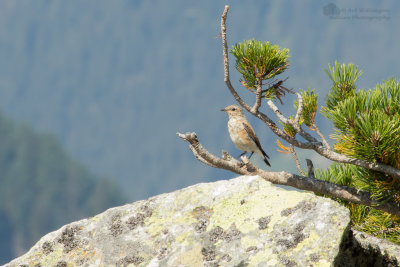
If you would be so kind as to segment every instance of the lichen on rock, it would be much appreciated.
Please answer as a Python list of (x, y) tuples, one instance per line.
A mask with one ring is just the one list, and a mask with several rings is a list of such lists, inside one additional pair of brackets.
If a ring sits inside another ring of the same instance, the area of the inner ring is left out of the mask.
[(349, 233), (349, 211), (332, 200), (316, 196), (310, 193), (278, 187), (257, 176), (242, 176), (231, 180), (200, 184), (123, 206), (110, 209), (94, 217), (75, 222), (45, 236), (27, 253), (6, 265), (10, 267), (25, 265), (30, 266), (54, 266), (58, 265), (75, 266), (84, 264), (88, 266), (270, 266), (278, 265), (296, 266), (323, 266), (332, 264), (339, 253), (342, 238)]

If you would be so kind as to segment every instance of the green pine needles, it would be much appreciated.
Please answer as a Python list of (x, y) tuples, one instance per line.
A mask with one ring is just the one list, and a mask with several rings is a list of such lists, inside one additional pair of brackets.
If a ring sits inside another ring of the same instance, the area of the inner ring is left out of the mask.
[[(316, 91), (314, 89), (310, 91), (309, 87), (307, 91), (305, 91), (301, 90), (300, 93), (303, 99), (303, 110), (301, 119), (300, 123), (302, 124), (303, 123), (308, 127), (313, 130), (315, 129), (315, 117), (317, 112), (318, 104), (318, 94), (314, 92)], [(298, 100), (295, 100), (294, 107), (297, 111), (298, 107)]]
[[(358, 230), (390, 241), (395, 243), (400, 244), (400, 217), (362, 205), (352, 203), (337, 199), (336, 200), (340, 203), (350, 209), (351, 213), (351, 219), (352, 227)], [(371, 177), (368, 170), (354, 165), (347, 164), (333, 163), (327, 170), (315, 170), (315, 174), (318, 179), (350, 187), (354, 187), (358, 189), (367, 190), (373, 193), (375, 191), (370, 189), (365, 179)]]
[[(374, 89), (355, 91), (354, 79), (350, 79), (349, 82), (342, 84), (342, 88), (351, 88), (348, 90), (344, 91), (340, 99), (335, 94), (337, 79), (333, 78), (334, 88), (327, 97), (326, 102), (327, 107), (322, 107), (323, 115), (331, 120), (336, 128), (335, 132), (332, 136), (336, 142), (334, 147), (336, 151), (351, 157), (387, 164), (396, 168), (400, 168), (400, 91), (399, 82), (393, 79), (386, 80), (382, 84), (378, 84)], [(349, 73), (352, 68), (348, 67)], [(348, 75), (345, 71), (344, 76)]]
[(280, 97), (286, 93), (292, 91), (282, 86), (283, 80), (277, 82), (272, 80), (273, 78), (282, 73), (289, 67), (289, 49), (281, 48), (277, 45), (272, 45), (268, 42), (255, 41), (255, 39), (236, 44), (230, 49), (230, 53), (236, 58), (236, 68), (241, 75), (242, 75), (241, 82), (248, 90), (255, 92), (257, 87), (267, 86), (268, 88), (263, 91), (263, 97), (270, 99), (278, 98), (282, 102)]
[[(334, 141), (331, 145), (318, 127), (315, 121), (318, 108), (318, 95), (314, 89), (300, 90), (294, 103), (295, 115), (285, 116), (273, 102), (279, 100), (282, 104), (282, 98), (287, 92), (294, 92), (282, 86), (286, 79), (277, 78), (289, 67), (289, 50), (266, 42), (251, 40), (236, 44), (229, 50), (236, 60), (235, 66), (241, 76), (240, 81), (245, 88), (255, 95), (254, 104), (250, 105), (243, 99), (230, 82), (226, 35), (226, 20), (229, 6), (225, 6), (221, 19), (221, 34), (224, 63), (224, 79), (229, 90), (239, 104), (265, 124), (276, 135), (287, 142), (289, 146), (284, 145), (277, 138), (278, 152), (290, 154), (294, 160), (298, 171), (302, 176), (288, 173), (283, 176), (263, 170), (253, 165), (250, 169), (238, 162), (232, 162), (229, 154), (224, 154), (222, 158), (215, 157), (201, 146), (195, 133), (177, 134), (183, 139), (191, 144), (190, 148), (197, 159), (211, 166), (242, 174), (256, 173), (266, 180), (307, 190), (333, 198), (350, 209), (353, 227), (400, 244), (400, 82), (394, 79), (389, 79), (369, 90), (357, 90), (356, 83), (362, 74), (356, 65), (334, 63), (326, 72), (332, 82), (331, 89), (326, 97), (325, 106), (321, 107), (321, 113), (333, 123), (334, 130), (331, 136)], [(301, 166), (295, 147), (314, 151), (323, 157), (334, 162), (330, 167), (324, 170), (314, 170), (311, 160), (307, 160), (308, 176)], [(283, 126), (279, 128), (264, 110), (260, 111), (264, 100)]]
[(354, 95), (356, 87), (355, 88), (355, 83), (362, 74), (362, 71), (358, 71), (358, 67), (351, 63), (346, 66), (345, 64), (340, 65), (336, 60), (333, 68), (329, 63), (329, 71), (325, 69), (326, 74), (327, 74), (333, 83), (333, 84), (327, 98), (326, 103), (328, 109), (333, 109), (339, 101), (340, 101), (344, 98), (347, 98)]
[[(326, 71), (333, 83), (331, 90), (326, 99), (326, 106), (322, 108), (322, 112), (325, 117), (332, 121), (336, 132), (330, 136), (335, 140), (334, 149), (337, 152), (353, 158), (362, 159), (372, 162), (383, 163), (400, 169), (400, 85), (398, 80), (389, 79), (378, 85), (373, 89), (356, 91), (355, 83), (362, 73), (354, 64), (343, 65), (336, 62), (334, 67), (329, 66), (330, 72)], [(387, 174), (347, 164), (336, 163), (324, 171), (317, 171), (316, 175), (321, 179), (371, 192), (374, 198), (381, 201), (393, 201), (400, 206), (400, 186), (396, 179)], [(354, 228), (400, 243), (400, 218), (366, 206), (342, 202), (351, 209)]]
[[(363, 73), (355, 64), (340, 64), (336, 62), (325, 71), (332, 82), (331, 89), (326, 97), (325, 105), (321, 109), (322, 115), (333, 123), (334, 130), (331, 136), (335, 143), (330, 144), (315, 123), (318, 106), (318, 95), (314, 89), (300, 90), (298, 98), (294, 103), (296, 114), (292, 116), (284, 116), (272, 101), (267, 101), (268, 105), (278, 118), (283, 127), (281, 131), (266, 114), (259, 112), (262, 97), (273, 101), (278, 99), (282, 104), (282, 96), (291, 91), (282, 86), (286, 79), (276, 78), (289, 67), (289, 50), (266, 42), (251, 40), (236, 44), (229, 50), (236, 60), (236, 68), (241, 76), (240, 81), (245, 88), (256, 95), (253, 107), (244, 102), (230, 83), (229, 79), (226, 37), (226, 15), (229, 7), (227, 5), (222, 16), (221, 29), (224, 57), (226, 82), (229, 89), (237, 101), (251, 113), (262, 121), (277, 135), (289, 143), (291, 147), (287, 147), (278, 140), (279, 152), (292, 154), (298, 170), (303, 176), (305, 172), (301, 167), (294, 147), (312, 149), (322, 156), (335, 162), (325, 170), (313, 170), (312, 165), (307, 162), (310, 173), (306, 180), (318, 179), (341, 185), (341, 190), (337, 190), (331, 184), (312, 181), (317, 184), (310, 190), (333, 198), (350, 209), (353, 227), (357, 229), (400, 244), (400, 185), (399, 181), (400, 159), (400, 84), (398, 80), (389, 79), (368, 90), (357, 90), (356, 83)], [(300, 179), (293, 186), (307, 188)], [(317, 137), (307, 132), (304, 125), (319, 136)], [(263, 175), (263, 170), (257, 170)]]
[[(389, 79), (379, 84), (375, 88), (367, 90), (356, 90), (356, 82), (362, 74), (355, 65), (351, 63), (347, 65), (335, 62), (334, 66), (329, 65), (329, 71), (325, 70), (332, 82), (332, 87), (326, 98), (325, 105), (321, 110), (322, 114), (333, 123), (335, 128), (331, 138), (335, 140), (333, 147), (335, 151), (346, 156), (371, 162), (382, 163), (400, 169), (400, 82), (394, 79)], [(370, 192), (373, 198), (380, 201), (387, 201), (396, 202), (400, 207), (400, 186), (397, 179), (387, 174), (349, 164), (333, 163), (327, 170), (316, 170), (315, 174), (318, 179)], [(400, 244), (400, 217), (369, 207), (337, 199), (341, 203), (350, 209), (353, 227), (359, 230), (391, 241)], [(303, 109), (299, 124), (304, 124), (313, 131), (319, 131), (315, 123), (315, 118), (318, 106), (318, 94), (313, 90), (299, 90), (303, 101)], [(284, 132), (293, 138), (297, 134), (292, 125), (282, 123)], [(279, 146), (284, 149), (283, 154), (290, 150), (278, 142)], [(298, 109), (299, 103), (297, 99), (294, 103), (294, 109)], [(294, 119), (292, 115), (289, 119)]]

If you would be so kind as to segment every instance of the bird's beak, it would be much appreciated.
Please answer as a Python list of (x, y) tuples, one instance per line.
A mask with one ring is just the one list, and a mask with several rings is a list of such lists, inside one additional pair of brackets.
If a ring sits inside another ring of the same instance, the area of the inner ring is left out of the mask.
[(225, 109), (221, 109), (221, 111), (225, 112), (226, 110)]

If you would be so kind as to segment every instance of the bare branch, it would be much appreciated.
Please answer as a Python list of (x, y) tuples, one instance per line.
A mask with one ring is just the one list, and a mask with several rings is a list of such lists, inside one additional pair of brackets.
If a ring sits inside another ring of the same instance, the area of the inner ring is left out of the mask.
[[(297, 123), (297, 124), (293, 121), (284, 117), (275, 104), (270, 100), (267, 102), (270, 108), (277, 116), (283, 123), (291, 125), (296, 131), (298, 133), (309, 142), (314, 143), (320, 143), (320, 142), (308, 133), (303, 130), (301, 126)], [(299, 113), (300, 112), (296, 113), (299, 114)], [(301, 116), (301, 111), (300, 114)]]
[(322, 194), (330, 197), (337, 198), (354, 203), (364, 205), (396, 215), (400, 215), (400, 208), (393, 202), (386, 202), (382, 203), (372, 199), (371, 194), (368, 192), (347, 187), (338, 185), (309, 177), (301, 176), (285, 172), (270, 172), (259, 169), (250, 163), (246, 157), (241, 158), (246, 162), (241, 163), (231, 158), (227, 160), (217, 157), (208, 152), (199, 142), (195, 133), (187, 133), (185, 134), (177, 133), (179, 137), (190, 143), (190, 148), (195, 155), (199, 155), (202, 159), (206, 161), (208, 165), (227, 170), (243, 175), (258, 175), (262, 178), (275, 184), (278, 184), (290, 186), (300, 189), (314, 192), (318, 194)]
[(298, 93), (296, 93), (298, 97), (298, 108), (295, 116), (294, 123), (296, 126), (300, 127), (300, 118), (302, 117), (303, 107), (303, 100), (302, 96)]
[(231, 93), (239, 104), (245, 108), (246, 110), (250, 110), (250, 108), (241, 98), (236, 91), (232, 85), (230, 81), (229, 72), (229, 67), (228, 48), (226, 38), (226, 20), (229, 7), (230, 6), (226, 5), (222, 15), (221, 18), (221, 36), (223, 47), (224, 69), (224, 80), (227, 86)]
[[(315, 144), (301, 142), (287, 135), (281, 130), (277, 127), (275, 123), (264, 114), (256, 110), (256, 111), (244, 102), (233, 87), (230, 81), (229, 69), (229, 65), (228, 50), (226, 38), (226, 23), (227, 15), (229, 8), (227, 4), (221, 17), (221, 36), (223, 47), (224, 69), (224, 80), (229, 90), (239, 104), (249, 112), (263, 121), (267, 126), (273, 130), (273, 132), (283, 139), (296, 146), (302, 148), (306, 149), (310, 149)], [(319, 142), (315, 139), (314, 140), (315, 142)], [(254, 106), (258, 109), (256, 105)], [(273, 104), (272, 101), (269, 101)]]
[(388, 174), (400, 181), (400, 170), (388, 165), (380, 163), (369, 162), (365, 160), (353, 158), (348, 157), (342, 154), (337, 153), (323, 146), (316, 146), (312, 149), (315, 151), (319, 154), (330, 160), (342, 163), (347, 163), (351, 164), (371, 170), (373, 170)]
[(190, 143), (189, 147), (192, 151), (194, 155), (202, 158), (202, 162), (206, 161), (208, 166), (216, 166), (219, 168), (225, 169), (240, 174), (246, 174), (248, 173), (247, 169), (243, 167), (243, 164), (240, 164), (240, 162), (230, 157), (230, 160), (224, 160), (217, 157), (209, 153), (198, 141), (196, 133), (192, 132), (193, 133), (180, 134), (182, 133), (176, 133), (179, 137)]
[(308, 168), (308, 177), (315, 178), (314, 167), (312, 161), (310, 159), (306, 159), (307, 164)]
[(289, 122), (287, 118), (283, 115), (275, 104), (270, 100), (268, 100), (267, 103), (270, 108), (275, 114), (281, 122), (285, 124), (289, 124)]
[(257, 112), (259, 109), (261, 105), (262, 93), (262, 81), (261, 77), (258, 77), (257, 80), (256, 93), (255, 91), (256, 96), (256, 100), (251, 110), (253, 112)]
[[(217, 166), (213, 164), (208, 161), (207, 161), (198, 154), (197, 150), (192, 147), (192, 145), (190, 145), (190, 149), (191, 149), (193, 153), (196, 158), (197, 159), (205, 164), (215, 168), (217, 168)], [(185, 135), (178, 133), (177, 134), (178, 136), (186, 141), (190, 142), (191, 139), (197, 138), (195, 134), (196, 133), (186, 133)]]
[(315, 131), (321, 139), (322, 142), (324, 146), (325, 146), (329, 149), (331, 149), (331, 148), (329, 144), (323, 135), (320, 131), (316, 124), (314, 123), (313, 122), (312, 126)]
[(217, 168), (217, 166), (207, 161), (203, 158), (196, 152), (198, 151), (193, 148), (191, 146), (190, 148), (192, 151), (196, 159), (197, 159), (205, 164), (215, 168)]
[[(260, 112), (253, 114), (259, 118), (277, 135), (289, 143), (297, 147), (305, 149), (311, 149), (315, 151), (322, 156), (333, 161), (352, 164), (361, 167), (377, 171), (388, 174), (396, 178), (400, 183), (400, 170), (388, 165), (380, 163), (369, 162), (365, 160), (353, 158), (348, 157), (342, 154), (337, 153), (331, 150), (330, 147), (325, 138), (322, 139), (322, 142), (326, 142), (326, 144), (319, 142), (313, 137), (309, 134), (304, 131), (301, 127), (296, 127), (296, 125), (292, 124), (291, 121), (284, 117), (277, 107), (272, 101), (268, 101), (268, 105), (274, 112), (281, 121), (291, 124), (300, 135), (310, 142), (301, 142), (295, 139), (288, 136), (283, 132), (265, 115)], [(319, 135), (323, 137), (322, 133)], [(319, 133), (319, 130), (315, 132)]]
[(316, 146), (321, 145), (323, 144), (321, 143), (316, 140), (316, 142), (303, 142), (296, 140), (298, 139), (293, 138), (288, 135), (278, 127), (277, 126), (267, 115), (259, 111), (255, 113), (253, 113), (249, 111), (250, 113), (258, 118), (262, 121), (278, 136), (289, 143), (292, 144), (297, 147), (305, 149), (312, 149)]
[(293, 158), (295, 162), (297, 168), (300, 174), (304, 176), (306, 175), (305, 173), (302, 169), (296, 153), (294, 149), (294, 147), (291, 143), (290, 145), (290, 151)]
[(241, 159), (246, 166), (248, 171), (251, 172), (255, 172), (259, 169), (253, 165), (246, 156), (242, 156)]
[[(309, 142), (302, 142), (290, 137), (277, 127), (273, 121), (264, 114), (258, 111), (255, 111), (241, 99), (231, 84), (229, 76), (229, 68), (228, 51), (226, 37), (226, 22), (229, 6), (225, 6), (224, 12), (221, 17), (221, 36), (223, 46), (224, 68), (224, 80), (226, 83), (229, 90), (239, 104), (252, 114), (261, 120), (278, 136), (289, 143), (297, 147), (305, 149), (311, 149), (315, 151), (319, 154), (331, 160), (342, 163), (347, 163), (388, 174), (396, 178), (400, 183), (400, 170), (388, 165), (379, 163), (369, 162), (365, 160), (351, 158), (333, 151), (327, 146), (320, 142), (302, 129), (301, 127), (296, 127), (296, 124), (292, 125), (300, 135)], [(268, 104), (272, 103), (273, 106), (276, 106), (270, 100)]]

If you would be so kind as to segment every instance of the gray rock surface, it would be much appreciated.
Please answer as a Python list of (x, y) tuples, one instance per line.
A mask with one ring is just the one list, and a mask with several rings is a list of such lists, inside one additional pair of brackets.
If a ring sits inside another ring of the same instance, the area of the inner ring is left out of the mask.
[(71, 223), (43, 237), (24, 255), (4, 266), (17, 266), (312, 266), (330, 266), (338, 255), (342, 238), (349, 233), (349, 211), (332, 200), (316, 196), (310, 193), (288, 190), (274, 185), (256, 176), (243, 176), (230, 180), (196, 185), (170, 193), (164, 194), (123, 206), (110, 209), (94, 217)]
[(347, 267), (372, 266), (376, 267), (381, 266), (400, 266), (400, 247), (395, 244), (366, 234), (355, 230), (351, 230), (342, 242), (339, 254), (335, 261), (335, 266), (342, 267), (340, 266)]

